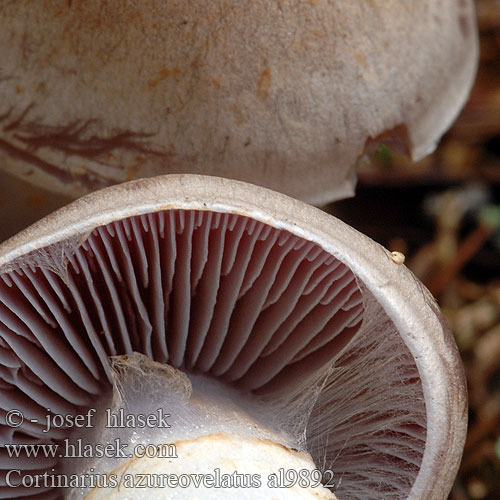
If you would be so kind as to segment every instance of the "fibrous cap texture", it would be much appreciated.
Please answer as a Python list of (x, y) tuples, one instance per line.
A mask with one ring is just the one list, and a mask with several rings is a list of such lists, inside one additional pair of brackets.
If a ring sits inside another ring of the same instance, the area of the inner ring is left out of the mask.
[(19, 176), (73, 196), (122, 181), (164, 173), (199, 173), (240, 179), (269, 187), (309, 202), (321, 203), (352, 195), (355, 182), (354, 166), (369, 140), (392, 139), (409, 150), (415, 160), (431, 152), (466, 100), (476, 69), (477, 39), (472, 0), (334, 0), (292, 0), (243, 2), (235, 0), (148, 0), (138, 3), (121, 0), (99, 3), (78, 1), (28, 2), (0, 1), (0, 165)]

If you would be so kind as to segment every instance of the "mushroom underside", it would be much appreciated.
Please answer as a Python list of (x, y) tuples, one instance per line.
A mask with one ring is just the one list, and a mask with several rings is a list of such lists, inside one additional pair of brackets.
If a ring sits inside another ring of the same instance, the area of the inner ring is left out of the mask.
[[(57, 443), (69, 436), (71, 428), (52, 429), (48, 434), (42, 431), (48, 407), (53, 414), (81, 414), (109, 389), (111, 377), (109, 357), (137, 352), (190, 373), (210, 376), (278, 409), (268, 416), (297, 436), (304, 435), (303, 445), (320, 469), (335, 471), (337, 496), (341, 499), (405, 499), (419, 471), (426, 443), (426, 411), (421, 379), (415, 361), (391, 319), (369, 291), (346, 265), (311, 241), (243, 215), (210, 211), (172, 209), (130, 217), (100, 226), (70, 242), (64, 241), (23, 256), (0, 270), (0, 405), (2, 446), (0, 498), (60, 499), (65, 491), (58, 488), (9, 487), (4, 479), (8, 470), (19, 469), (29, 477), (49, 470), (56, 473), (64, 468), (60, 458), (9, 458), (5, 445), (19, 443)], [(5, 424), (6, 413), (13, 408), (20, 410), (26, 419), (18, 429)], [(313, 393), (304, 412), (303, 395), (317, 387), (322, 389)], [(286, 394), (289, 404), (272, 406)]]

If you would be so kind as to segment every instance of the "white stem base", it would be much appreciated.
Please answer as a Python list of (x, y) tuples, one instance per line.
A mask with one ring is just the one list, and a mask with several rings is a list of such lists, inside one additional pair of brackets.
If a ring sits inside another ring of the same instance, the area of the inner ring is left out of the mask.
[[(220, 433), (174, 443), (178, 458), (135, 458), (129, 459), (108, 475), (117, 485), (111, 488), (94, 489), (85, 496), (84, 500), (117, 500), (132, 499), (136, 500), (197, 499), (217, 500), (222, 499), (263, 499), (267, 498), (288, 500), (297, 499), (335, 499), (334, 494), (321, 485), (321, 475), (308, 454), (295, 451), (270, 440)], [(169, 453), (173, 450), (169, 444)]]

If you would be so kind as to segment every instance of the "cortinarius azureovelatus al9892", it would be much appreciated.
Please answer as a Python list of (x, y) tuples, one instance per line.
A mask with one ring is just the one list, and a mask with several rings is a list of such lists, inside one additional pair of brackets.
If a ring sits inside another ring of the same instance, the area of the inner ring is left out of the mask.
[[(215, 177), (180, 175), (134, 181), (87, 195), (20, 233), (0, 246), (0, 343), (2, 466), (1, 498), (56, 499), (68, 491), (52, 487), (68, 477), (87, 478), (87, 484), (76, 484), (66, 498), (192, 498), (203, 493), (203, 498), (333, 498), (334, 493), (340, 500), (445, 500), (457, 470), (466, 431), (466, 393), (463, 373), (455, 344), (432, 297), (407, 268), (382, 247), (322, 211), (263, 188)], [(67, 438), (74, 444), (80, 439), (93, 446), (118, 440), (128, 446), (161, 444), (177, 453), (176, 458), (113, 457), (72, 458), (6, 458), (8, 444), (64, 444)], [(121, 410), (133, 418), (165, 411), (171, 428), (105, 428), (101, 420), (108, 405), (117, 419)], [(128, 475), (146, 472), (156, 478), (171, 474), (191, 483), (184, 488), (133, 488), (120, 483)], [(77, 428), (70, 423), (44, 432), (47, 415), (87, 415), (94, 410), (93, 427)], [(267, 481), (279, 468), (308, 476), (292, 488), (272, 488)], [(192, 483), (199, 474), (214, 475), (216, 470), (226, 478), (226, 489)], [(236, 471), (262, 483), (243, 488), (229, 483)], [(8, 411), (21, 411), (25, 419), (20, 427), (9, 426)], [(312, 485), (318, 467), (322, 480)]]
[(409, 151), (415, 161), (432, 151), (465, 102), (474, 78), (478, 56), (478, 42), (473, 0), (251, 0), (159, 0), (90, 2), (61, 0), (41, 2), (0, 0), (0, 168), (54, 191), (75, 197), (114, 183), (166, 173), (192, 173), (224, 176), (262, 185), (317, 205), (352, 195), (355, 182), (355, 165), (369, 144), (383, 140)]

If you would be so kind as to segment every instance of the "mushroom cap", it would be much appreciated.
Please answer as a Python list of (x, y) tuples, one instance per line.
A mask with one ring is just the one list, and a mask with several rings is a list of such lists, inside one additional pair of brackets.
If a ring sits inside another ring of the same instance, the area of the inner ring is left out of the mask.
[[(443, 500), (449, 492), (459, 463), (465, 437), (467, 406), (464, 376), (456, 345), (431, 295), (404, 265), (395, 263), (390, 252), (330, 215), (286, 196), (253, 185), (215, 177), (176, 175), (134, 181), (90, 194), (42, 220), (0, 246), (0, 342), (2, 361), (1, 414), (18, 407), (35, 419), (51, 408), (53, 412), (73, 413), (91, 404), (109, 380), (108, 356), (141, 352), (154, 360), (215, 377), (271, 401), (288, 393), (289, 403), (279, 411), (272, 406), (268, 417), (293, 431), (296, 425), (306, 434), (306, 447), (316, 461), (344, 478), (336, 494), (341, 499), (371, 498), (376, 499)], [(41, 439), (40, 427), (27, 421), (18, 431), (2, 424), (4, 443)], [(318, 393), (308, 411), (296, 402), (317, 388)], [(42, 438), (56, 441), (65, 437), (65, 428)], [(28, 468), (40, 470), (57, 465), (31, 461)]]
[(0, 167), (53, 190), (76, 196), (113, 183), (165, 173), (190, 173), (223, 176), (266, 186), (312, 203), (323, 203), (352, 195), (355, 183), (355, 164), (369, 142), (393, 139), (418, 159), (432, 151), (465, 102), (476, 71), (478, 44), (472, 0), (373, 0), (365, 2), (346, 0), (279, 1), (255, 0), (244, 4), (238, 1), (148, 0), (136, 4), (123, 0), (114, 0), (103, 5), (83, 2), (0, 2)]

